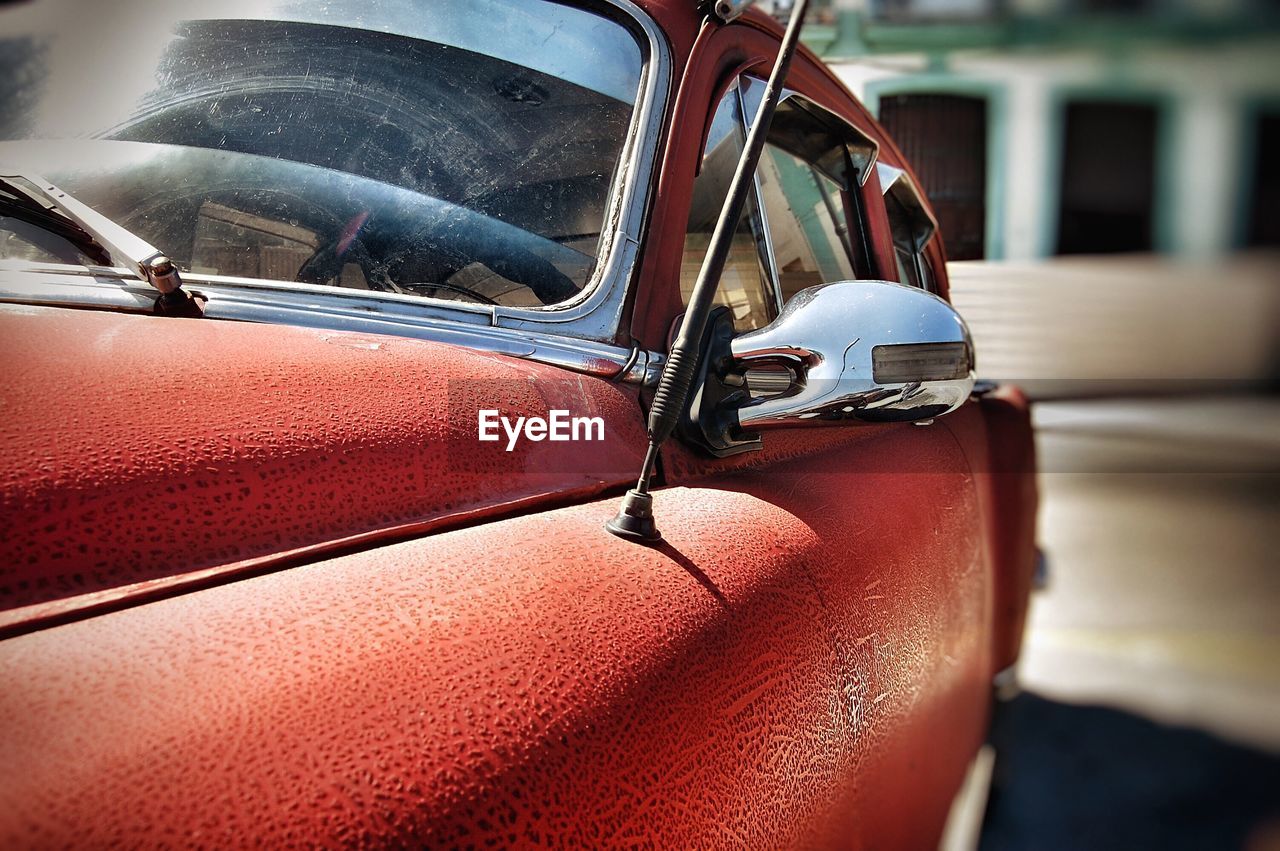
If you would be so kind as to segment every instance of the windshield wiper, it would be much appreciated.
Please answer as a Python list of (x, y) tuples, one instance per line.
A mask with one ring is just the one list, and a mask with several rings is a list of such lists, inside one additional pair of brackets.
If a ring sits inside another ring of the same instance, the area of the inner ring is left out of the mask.
[(183, 289), (177, 268), (168, 257), (145, 240), (37, 175), (26, 173), (0, 174), (0, 188), (9, 198), (0, 197), (0, 205), (24, 220), (65, 238), (94, 260), (110, 266), (124, 268), (160, 292), (155, 303), (155, 313), (174, 316), (199, 317), (203, 314), (200, 302)]

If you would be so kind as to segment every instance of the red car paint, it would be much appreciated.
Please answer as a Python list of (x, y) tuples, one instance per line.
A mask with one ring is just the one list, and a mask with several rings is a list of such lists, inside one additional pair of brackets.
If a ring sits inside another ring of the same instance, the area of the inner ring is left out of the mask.
[[(0, 428), (1, 617), (0, 668), (0, 842), (6, 847), (68, 845), (367, 845), (934, 848), (950, 801), (985, 729), (991, 677), (1016, 659), (1034, 554), (1034, 470), (1026, 402), (1013, 390), (976, 399), (929, 428), (894, 426), (769, 432), (761, 451), (713, 461), (673, 441), (664, 446), (657, 510), (667, 543), (653, 549), (626, 543), (602, 531), (644, 448), (643, 404), (633, 388), (503, 356), (394, 337), (45, 308), (0, 308), (5, 367)], [(660, 350), (679, 312), (678, 269), (691, 181), (713, 103), (737, 71), (763, 72), (776, 49), (779, 28), (758, 12), (727, 28), (700, 22), (690, 1), (641, 3), (666, 34), (676, 67), (662, 161), (631, 303), (631, 335)], [(543, 414), (560, 403), (607, 419), (605, 443), (523, 443), (515, 453), (473, 440), (476, 408)], [(906, 165), (869, 116), (809, 54), (799, 56), (789, 83), (880, 141), (884, 161)], [(887, 219), (872, 203), (868, 223), (877, 264), (893, 269)], [(940, 240), (929, 256), (945, 296)], [(873, 173), (862, 192), (880, 192)]]
[[(519, 517), (345, 556), (10, 639), (3, 655), (0, 725), (8, 744), (0, 798), (7, 802), (0, 840), (7, 846), (129, 844), (398, 844), (508, 846), (537, 843), (777, 847), (811, 842), (921, 848), (936, 835), (950, 794), (981, 735), (988, 677), (978, 532), (946, 507), (974, 500), (966, 477), (939, 455), (940, 474), (869, 473), (852, 505), (859, 524), (891, 527), (921, 544), (907, 561), (895, 536), (861, 535), (857, 572), (832, 571), (853, 528), (842, 519), (814, 527), (785, 506), (750, 495), (758, 480), (720, 482), (660, 493), (668, 547), (643, 549), (599, 532), (613, 499)], [(796, 470), (822, 480), (830, 459), (818, 456)]]
[[(634, 475), (645, 439), (633, 388), (527, 361), (432, 342), (277, 326), (186, 321), (160, 322), (151, 317), (40, 308), (0, 309), (0, 338), (5, 340), (5, 451), (0, 457), (0, 608), (22, 610), (0, 615), (0, 626), (66, 608), (39, 604), (115, 589), (113, 596), (141, 589), (126, 587), (223, 565), (225, 570), (360, 535), (424, 533), (444, 523), (471, 520), (500, 509), (587, 498)], [(606, 419), (604, 442), (537, 442), (508, 453), (503, 442), (477, 442), (477, 410), (497, 409), (514, 416), (560, 408)]]

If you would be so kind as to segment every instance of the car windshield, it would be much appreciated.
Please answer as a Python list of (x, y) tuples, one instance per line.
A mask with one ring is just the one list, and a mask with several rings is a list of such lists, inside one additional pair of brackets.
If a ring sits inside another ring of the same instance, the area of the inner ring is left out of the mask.
[[(546, 306), (572, 299), (589, 284), (607, 240), (611, 188), (625, 145), (643, 69), (642, 48), (623, 24), (593, 12), (541, 0), (337, 0), (326, 2), (136, 0), (88, 5), (77, 0), (41, 0), (0, 13), (0, 163), (41, 175), (154, 244), (192, 273), (335, 286), (518, 306)], [(67, 263), (56, 249), (0, 216), (0, 257)]]

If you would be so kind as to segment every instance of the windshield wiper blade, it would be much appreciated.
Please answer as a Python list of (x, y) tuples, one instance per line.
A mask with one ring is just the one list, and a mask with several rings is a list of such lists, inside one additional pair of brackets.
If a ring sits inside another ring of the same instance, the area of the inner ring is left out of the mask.
[(167, 315), (198, 317), (204, 315), (199, 302), (182, 288), (182, 282), (176, 266), (165, 254), (140, 237), (39, 176), (29, 173), (0, 173), (0, 187), (10, 194), (27, 200), (31, 204), (24, 209), (33, 224), (48, 225), (52, 231), (65, 234), (96, 259), (107, 259), (111, 266), (127, 269), (141, 281), (155, 288), (160, 294), (155, 303), (156, 312)]
[(64, 240), (73, 246), (93, 263), (104, 266), (114, 265), (109, 253), (89, 234), (73, 222), (31, 194), (19, 192), (13, 185), (0, 179), (0, 215), (32, 225), (47, 234)]

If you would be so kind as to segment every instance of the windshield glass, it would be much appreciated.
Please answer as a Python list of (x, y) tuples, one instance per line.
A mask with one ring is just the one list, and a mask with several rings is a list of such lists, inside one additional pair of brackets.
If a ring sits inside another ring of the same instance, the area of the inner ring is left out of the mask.
[[(0, 153), (0, 163), (38, 173), (151, 242), (190, 272), (327, 285), (519, 306), (551, 305), (572, 298), (587, 285), (598, 263), (612, 184), (630, 124), (644, 64), (639, 44), (622, 24), (592, 12), (541, 0), (364, 0), (194, 3), (157, 0), (87, 4), (76, 0), (43, 0), (0, 12)], [(0, 220), (0, 257), (58, 261), (37, 244)]]

